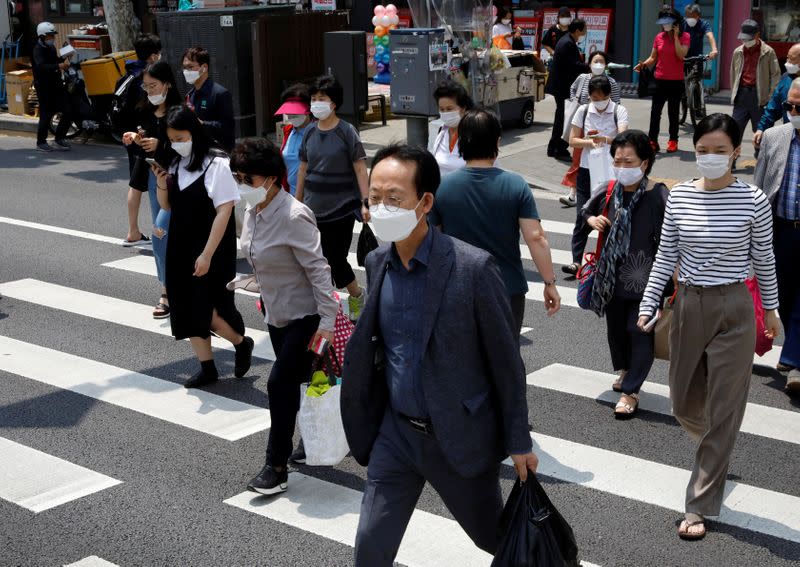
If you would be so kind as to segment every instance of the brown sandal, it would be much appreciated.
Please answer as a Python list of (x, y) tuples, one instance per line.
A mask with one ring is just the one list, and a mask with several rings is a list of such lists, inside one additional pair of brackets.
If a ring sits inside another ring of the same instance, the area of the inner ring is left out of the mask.
[[(690, 522), (684, 519), (681, 523), (678, 529), (678, 534), (681, 539), (689, 541), (695, 541), (703, 539), (705, 537), (707, 532), (704, 519)], [(693, 533), (689, 531), (691, 527), (701, 525), (703, 528), (702, 532)]]
[(622, 384), (627, 373), (627, 371), (622, 371), (619, 376), (612, 385), (612, 390), (615, 392), (621, 393), (622, 391)]
[(154, 319), (164, 319), (170, 317), (170, 308), (167, 302), (167, 295), (163, 293), (160, 297), (159, 303), (156, 305), (152, 314)]
[[(639, 404), (639, 398), (638, 394), (622, 394), (619, 401), (616, 405), (614, 412), (615, 419), (628, 419), (633, 417), (637, 413)], [(634, 401), (633, 405), (629, 403), (625, 399), (627, 398)]]

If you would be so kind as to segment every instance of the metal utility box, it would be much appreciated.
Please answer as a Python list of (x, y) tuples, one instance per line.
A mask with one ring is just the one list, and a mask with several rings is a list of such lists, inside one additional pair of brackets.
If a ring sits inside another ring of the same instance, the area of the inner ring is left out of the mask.
[(256, 122), (252, 40), (254, 23), (262, 17), (291, 14), (295, 11), (294, 5), (258, 6), (156, 13), (158, 32), (162, 45), (162, 59), (168, 61), (176, 75), (181, 91), (186, 92), (190, 87), (183, 81), (182, 68), (182, 55), (188, 47), (201, 46), (208, 50), (210, 57), (210, 77), (231, 92), (234, 106), (235, 134), (237, 138), (252, 136), (257, 134)]
[(391, 70), (391, 112), (397, 115), (418, 116), (439, 116), (438, 106), (432, 95), (438, 83), (448, 76), (450, 47), (445, 41), (445, 28), (391, 29), (390, 36)]

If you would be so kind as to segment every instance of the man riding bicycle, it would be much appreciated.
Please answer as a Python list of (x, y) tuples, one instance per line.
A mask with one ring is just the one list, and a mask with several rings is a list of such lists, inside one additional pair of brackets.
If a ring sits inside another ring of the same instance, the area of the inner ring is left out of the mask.
[[(717, 44), (709, 22), (701, 18), (701, 7), (696, 3), (685, 6), (685, 19), (682, 24), (682, 31), (690, 34), (690, 46), (685, 58), (684, 69), (686, 85), (686, 97), (691, 105), (692, 83), (696, 81), (698, 92), (702, 92), (702, 84), (705, 59), (712, 60), (718, 56)], [(711, 49), (707, 57), (703, 57), (704, 38), (708, 38)], [(701, 97), (699, 108), (695, 109), (700, 118), (705, 114), (704, 104)]]

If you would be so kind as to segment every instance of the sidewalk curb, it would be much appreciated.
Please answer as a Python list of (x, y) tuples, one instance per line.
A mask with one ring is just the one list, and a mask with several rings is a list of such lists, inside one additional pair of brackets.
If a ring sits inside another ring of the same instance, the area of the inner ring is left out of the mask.
[(7, 131), (36, 133), (38, 126), (38, 119), (21, 116), (13, 115), (6, 113), (0, 113), (0, 131), (6, 130)]

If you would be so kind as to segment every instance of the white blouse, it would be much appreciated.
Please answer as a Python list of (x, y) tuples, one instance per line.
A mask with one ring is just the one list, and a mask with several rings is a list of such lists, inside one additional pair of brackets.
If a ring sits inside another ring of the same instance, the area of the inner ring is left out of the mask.
[(240, 199), (238, 186), (232, 175), (229, 158), (220, 156), (206, 157), (201, 168), (196, 171), (188, 171), (186, 168), (191, 160), (191, 156), (187, 158), (181, 158), (178, 166), (172, 166), (170, 173), (174, 175), (177, 171), (179, 188), (182, 192), (193, 183), (205, 172), (206, 174), (204, 182), (207, 193), (216, 208), (228, 202), (237, 203)]
[(450, 129), (444, 126), (440, 130), (435, 140), (431, 150), (440, 168), (440, 173), (442, 177), (457, 170), (464, 168), (466, 163), (459, 155), (459, 144), (457, 140), (451, 153), (450, 148)]

